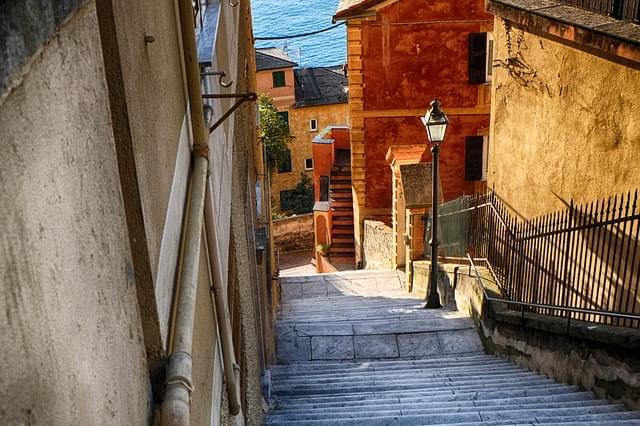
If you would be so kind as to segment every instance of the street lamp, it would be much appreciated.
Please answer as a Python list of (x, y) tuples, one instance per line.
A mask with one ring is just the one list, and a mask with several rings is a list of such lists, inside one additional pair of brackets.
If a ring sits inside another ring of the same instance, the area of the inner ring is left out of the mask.
[(432, 216), (431, 239), (429, 244), (431, 245), (431, 270), (429, 287), (425, 301), (424, 308), (432, 309), (441, 307), (437, 289), (438, 277), (438, 247), (439, 243), (437, 238), (438, 234), (438, 173), (440, 144), (444, 142), (448, 122), (448, 118), (440, 108), (441, 103), (438, 99), (434, 99), (431, 103), (431, 108), (421, 119), (425, 127), (431, 148), (433, 157), (432, 168)]

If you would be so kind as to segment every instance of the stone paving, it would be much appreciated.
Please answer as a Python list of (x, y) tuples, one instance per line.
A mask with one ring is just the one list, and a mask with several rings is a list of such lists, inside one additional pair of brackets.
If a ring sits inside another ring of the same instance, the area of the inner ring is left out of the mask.
[(426, 310), (421, 308), (422, 301), (406, 293), (396, 271), (351, 271), (338, 273), (280, 277), (282, 301), (277, 324), (277, 365), (272, 368), (271, 410), (265, 420), (268, 425), (334, 425), (511, 424), (527, 424), (640, 425), (640, 413), (626, 411), (623, 406), (596, 399), (590, 393), (579, 391), (576, 387), (557, 383), (541, 375), (527, 371), (504, 360), (485, 354), (472, 320), (457, 311), (448, 309)]

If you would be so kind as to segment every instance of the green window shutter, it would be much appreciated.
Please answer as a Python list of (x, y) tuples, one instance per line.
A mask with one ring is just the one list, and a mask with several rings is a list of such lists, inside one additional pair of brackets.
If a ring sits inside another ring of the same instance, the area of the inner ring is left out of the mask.
[(484, 140), (483, 136), (469, 136), (466, 138), (465, 161), (465, 176), (466, 180), (482, 180), (483, 153), (483, 146)]
[(286, 111), (281, 111), (283, 112), (278, 112), (278, 114), (284, 123), (285, 123), (287, 131), (289, 131), (289, 119), (288, 112)]
[(285, 87), (286, 85), (285, 76), (285, 72), (283, 71), (276, 71), (272, 73), (273, 81), (273, 87)]
[(487, 49), (487, 33), (471, 33), (469, 36), (469, 84), (482, 84), (486, 82), (486, 71)]
[(289, 150), (287, 150), (287, 153), (285, 157), (279, 162), (278, 167), (278, 172), (281, 173), (291, 172), (292, 171), (291, 160), (291, 154)]

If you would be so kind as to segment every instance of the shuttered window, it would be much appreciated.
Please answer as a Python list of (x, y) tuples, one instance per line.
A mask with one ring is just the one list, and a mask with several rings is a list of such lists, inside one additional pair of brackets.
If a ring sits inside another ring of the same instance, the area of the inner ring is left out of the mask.
[(281, 87), (285, 87), (286, 85), (285, 75), (284, 71), (276, 71), (272, 73), (273, 82), (273, 86), (274, 88)]
[(471, 33), (469, 36), (469, 84), (482, 84), (487, 82), (486, 73), (487, 75), (487, 33)]
[(465, 176), (466, 180), (481, 180), (483, 177), (483, 146), (484, 140), (483, 136), (469, 136), (466, 138), (465, 161)]

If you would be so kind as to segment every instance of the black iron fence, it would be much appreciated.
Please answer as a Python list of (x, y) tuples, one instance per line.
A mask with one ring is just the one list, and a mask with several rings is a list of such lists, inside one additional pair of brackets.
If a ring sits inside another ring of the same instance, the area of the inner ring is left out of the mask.
[(487, 259), (492, 266), (505, 298), (516, 302), (517, 308), (547, 315), (566, 316), (569, 320), (574, 319), (619, 326), (640, 327), (640, 212), (638, 206), (638, 192), (634, 192), (581, 206), (576, 206), (572, 203), (564, 210), (523, 222), (516, 219), (494, 192), (463, 198), (443, 205), (441, 217), (441, 256), (462, 257), (468, 252), (473, 258)]
[(640, 0), (560, 0), (564, 3), (576, 6), (588, 10), (618, 19), (632, 21), (640, 21)]

